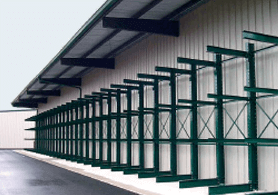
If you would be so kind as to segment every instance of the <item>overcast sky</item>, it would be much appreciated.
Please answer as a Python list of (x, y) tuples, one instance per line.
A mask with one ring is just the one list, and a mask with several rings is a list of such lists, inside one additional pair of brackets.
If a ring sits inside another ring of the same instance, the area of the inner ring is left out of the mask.
[(48, 63), (82, 26), (96, 11), (106, 0), (0, 0), (0, 110), (9, 110), (20, 109), (11, 107), (11, 103), (17, 96), (28, 84)]

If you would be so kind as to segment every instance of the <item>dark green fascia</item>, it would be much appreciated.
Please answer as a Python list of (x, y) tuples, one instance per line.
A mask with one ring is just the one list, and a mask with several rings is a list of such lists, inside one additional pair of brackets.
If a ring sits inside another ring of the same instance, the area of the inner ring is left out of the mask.
[(178, 57), (177, 60), (178, 63), (184, 63), (194, 65), (198, 65), (211, 67), (215, 67), (215, 62), (211, 61), (199, 60), (186, 58)]
[(241, 57), (247, 58), (248, 57), (248, 53), (244, 51), (229, 49), (223, 48), (212, 46), (207, 46), (207, 50), (208, 52), (212, 52), (214, 53), (228, 55), (232, 56)]
[(243, 38), (246, 39), (257, 41), (269, 43), (278, 44), (278, 37), (274, 36), (267, 35), (260, 33), (248, 31), (243, 31), (242, 34)]

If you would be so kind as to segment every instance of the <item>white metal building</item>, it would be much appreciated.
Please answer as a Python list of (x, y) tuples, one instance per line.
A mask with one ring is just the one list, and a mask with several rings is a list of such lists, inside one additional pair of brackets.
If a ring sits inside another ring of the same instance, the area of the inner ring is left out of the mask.
[(25, 140), (29, 138), (32, 139), (35, 137), (34, 132), (23, 131), (25, 130), (23, 129), (31, 128), (35, 126), (34, 122), (26, 122), (25, 119), (30, 117), (36, 114), (36, 110), (11, 110), (9, 111), (0, 111), (0, 149), (16, 149), (33, 148), (34, 146), (34, 141), (32, 140), (33, 141)]
[[(278, 48), (273, 46), (278, 45), (278, 2), (274, 0), (156, 0), (108, 0), (84, 25), (68, 43), (13, 101), (14, 107), (37, 107), (40, 114), (89, 95), (93, 92), (100, 92), (101, 88), (111, 88), (111, 84), (125, 84), (124, 79), (140, 80), (138, 73), (170, 76), (167, 72), (156, 71), (156, 66), (188, 70), (195, 66), (199, 67), (197, 73), (197, 99), (195, 103), (181, 104), (180, 99), (192, 99), (192, 78), (187, 75), (175, 75), (176, 86), (175, 99), (181, 110), (176, 105), (175, 144), (171, 138), (171, 119), (173, 115), (163, 112), (159, 113), (159, 134), (161, 141), (159, 145), (159, 171), (170, 171), (166, 180), (171, 181), (168, 177), (172, 176), (180, 182), (184, 176), (192, 173), (192, 142), (184, 140), (192, 138), (190, 118), (191, 114), (190, 109), (182, 109), (182, 105), (198, 105), (198, 139), (207, 140), (211, 144), (197, 143), (198, 168), (197, 178), (189, 178), (197, 186), (217, 186), (212, 193), (231, 192), (236, 188), (240, 191), (258, 190), (278, 191), (278, 136), (277, 117), (278, 101), (277, 97), (278, 81), (276, 74), (278, 73)], [(150, 140), (154, 135), (152, 124), (153, 116), (145, 114), (144, 168), (154, 168), (154, 144)], [(159, 82), (159, 104), (170, 109), (172, 94), (168, 80)], [(215, 62), (215, 57), (220, 54), (223, 69), (218, 73), (222, 75), (222, 92), (217, 91), (217, 78), (215, 68), (211, 67), (202, 68), (208, 61)], [(254, 44), (255, 53), (255, 86), (250, 85), (250, 71), (247, 67), (250, 62), (247, 43)], [(144, 86), (144, 108), (155, 108), (153, 86)], [(140, 163), (139, 152), (140, 144), (132, 142), (131, 164), (136, 166)], [(223, 114), (223, 134), (221, 139), (217, 134), (219, 111)], [(132, 110), (138, 110), (138, 90), (132, 90)], [(250, 116), (256, 119), (255, 137), (251, 133), (249, 121)], [(126, 164), (127, 144), (122, 143), (121, 161)], [(111, 163), (117, 160), (116, 144), (112, 144)], [(171, 25), (172, 31), (160, 30), (161, 24), (155, 22), (163, 20), (165, 25)], [(255, 95), (255, 115), (250, 113), (251, 95)], [(175, 147), (176, 171), (173, 176), (173, 142)], [(216, 105), (201, 106), (207, 102), (222, 103), (222, 112)], [(126, 97), (122, 95), (122, 111), (127, 110)], [(184, 63), (181, 59), (193, 59), (205, 61), (201, 62)], [(218, 146), (224, 148), (222, 162), (218, 155)], [(223, 163), (223, 178), (219, 178), (219, 163)], [(116, 100), (112, 99), (112, 112), (117, 112)], [(107, 155), (108, 142), (103, 144), (103, 156)], [(103, 107), (104, 115), (109, 115), (106, 100)], [(88, 127), (90, 138), (92, 137), (92, 127)], [(133, 116), (132, 121), (133, 128), (137, 123)], [(96, 144), (96, 150), (99, 151), (100, 144)], [(96, 109), (98, 114), (100, 108), (98, 103)], [(95, 158), (101, 158), (98, 151)], [(106, 124), (104, 132), (109, 131)], [(92, 59), (88, 65), (86, 59)], [(88, 158), (92, 158), (91, 149)], [(85, 139), (85, 134), (78, 138)], [(153, 79), (142, 79), (147, 82)], [(86, 156), (82, 151), (81, 157)], [(90, 105), (90, 112), (94, 108)], [(64, 121), (69, 114), (65, 114)], [(169, 142), (162, 141), (169, 138)], [(120, 18), (129, 20), (116, 20)], [(85, 143), (82, 148), (86, 150)], [(55, 122), (61, 122), (61, 118)], [(249, 161), (255, 160), (255, 164)]]

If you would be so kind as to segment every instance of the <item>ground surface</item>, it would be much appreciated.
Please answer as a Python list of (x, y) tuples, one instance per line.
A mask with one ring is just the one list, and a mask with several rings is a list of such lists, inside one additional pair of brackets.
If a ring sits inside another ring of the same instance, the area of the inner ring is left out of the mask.
[(99, 181), (61, 168), (37, 160), (17, 153), (10, 150), (0, 150), (0, 195), (73, 195), (134, 195), (134, 193)]

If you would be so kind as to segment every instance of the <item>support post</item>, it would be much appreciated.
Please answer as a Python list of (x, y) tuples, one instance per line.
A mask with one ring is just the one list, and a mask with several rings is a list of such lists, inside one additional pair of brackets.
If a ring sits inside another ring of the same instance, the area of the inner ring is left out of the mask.
[(144, 85), (141, 83), (139, 83), (139, 92), (138, 90), (139, 96), (139, 106), (138, 111), (139, 109), (138, 122), (139, 140), (139, 168), (143, 170), (145, 167), (145, 159), (144, 148), (145, 150), (144, 143)]
[(111, 165), (112, 154), (111, 139), (111, 135), (112, 123), (111, 119), (112, 105), (112, 97), (111, 97), (112, 95), (110, 91), (108, 93), (107, 104), (108, 108), (107, 119), (107, 159), (108, 165)]
[(77, 121), (79, 117), (78, 114), (79, 116), (78, 112), (79, 114), (78, 105), (76, 103), (72, 103), (75, 105), (75, 159), (78, 159), (78, 125)]
[(74, 158), (74, 154), (73, 150), (74, 152), (74, 146), (73, 148), (74, 144), (74, 138), (73, 140), (74, 135), (74, 127), (73, 123), (74, 117), (73, 115), (74, 107), (71, 103), (69, 106), (70, 106), (70, 115), (71, 115), (70, 119), (71, 123), (70, 134), (70, 144), (71, 142), (70, 151), (70, 155), (72, 160)]
[(130, 88), (128, 88), (127, 91), (127, 119), (126, 117), (127, 123), (127, 166), (130, 167), (132, 166), (132, 145), (131, 141), (132, 135), (132, 121), (131, 123), (132, 117), (131, 113), (132, 109), (132, 92)]
[(99, 160), (101, 164), (103, 160), (103, 98), (104, 100), (103, 94), (100, 94), (99, 97), (99, 119), (100, 117), (99, 122)]
[(173, 175), (177, 175), (177, 152), (176, 133), (176, 105), (176, 81), (175, 72), (171, 71), (170, 74), (170, 78), (171, 104), (171, 112), (170, 131), (170, 144), (171, 142), (170, 149), (171, 156), (170, 163), (171, 171)]
[(84, 128), (84, 103), (81, 101), (77, 102), (78, 106), (79, 104), (80, 116), (80, 120), (78, 121), (79, 127), (79, 150), (80, 160), (82, 161), (84, 157), (84, 152), (83, 154), (84, 146), (84, 138), (83, 134)]
[(69, 136), (70, 132), (70, 123), (69, 125), (70, 119), (70, 115), (69, 117), (70, 111), (70, 107), (67, 103), (66, 106), (66, 113), (67, 117), (66, 124), (66, 154), (68, 159), (70, 154), (69, 151), (69, 142), (70, 134)]
[[(217, 171), (217, 176), (219, 180), (219, 183), (224, 184), (225, 182), (225, 168), (224, 151), (224, 147), (223, 143), (216, 143), (216, 151)], [(222, 58), (221, 54), (214, 54), (216, 68), (215, 69), (214, 75), (215, 81), (215, 92), (218, 96), (222, 96), (223, 94), (222, 70), (222, 63), (221, 65)], [(224, 139), (224, 134), (223, 113), (223, 99), (216, 99), (216, 138), (221, 140)]]
[(94, 97), (92, 100), (91, 107), (92, 105), (92, 125), (91, 123), (92, 127), (92, 160), (94, 164), (96, 160), (96, 125), (95, 121), (96, 113), (96, 101)]
[[(256, 92), (251, 91), (247, 91), (247, 95), (250, 99), (250, 100), (247, 106), (248, 122), (248, 138), (255, 139), (257, 138), (257, 120), (256, 99)], [(252, 190), (257, 190), (258, 188), (258, 172), (257, 151), (257, 144), (255, 143), (250, 143), (248, 146), (248, 156), (249, 178), (249, 182), (251, 185)], [(246, 49), (248, 53), (248, 57), (246, 63), (247, 83), (247, 87), (255, 88), (256, 86), (255, 71), (255, 59), (254, 44), (248, 43), (246, 45)]]
[(154, 148), (154, 154), (153, 158), (154, 162), (154, 171), (155, 173), (159, 173), (159, 169), (160, 165), (159, 160), (159, 124), (159, 83), (158, 79), (154, 79), (154, 89), (153, 87), (154, 95), (154, 107), (153, 130)]
[(85, 153), (86, 161), (89, 161), (89, 121), (88, 121), (90, 116), (89, 115), (89, 101), (87, 100), (85, 101), (86, 111), (86, 151)]
[[(196, 140), (198, 139), (198, 128), (197, 109), (197, 80), (196, 65), (191, 65), (191, 99), (194, 103), (192, 104), (191, 115), (191, 131), (190, 136), (191, 134), (191, 139)], [(198, 161), (198, 144), (194, 142), (192, 142), (191, 145), (191, 171), (192, 179), (198, 180), (198, 166), (199, 162)]]
[(117, 153), (116, 156), (116, 165), (119, 166), (120, 166), (121, 162), (121, 140), (120, 142), (121, 136), (121, 90), (119, 89), (117, 89), (116, 102), (117, 100), (117, 107), (116, 124), (116, 141), (117, 139), (116, 148)]

